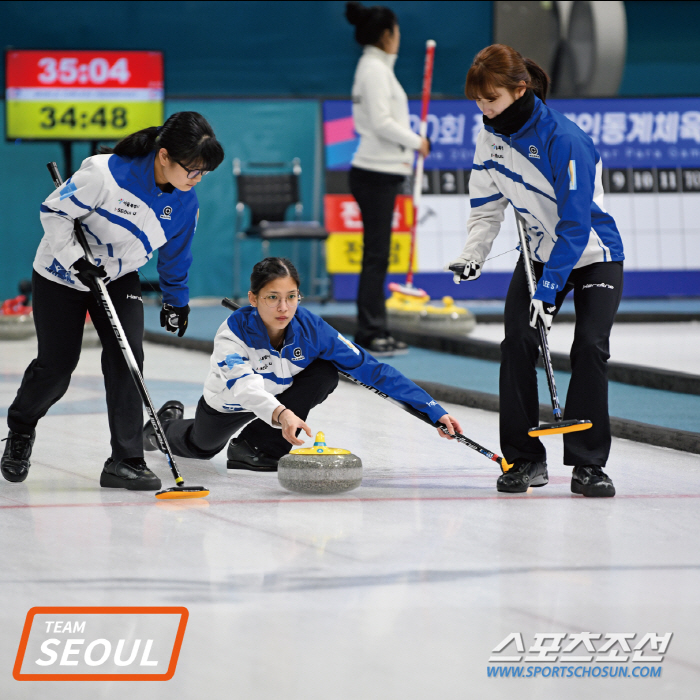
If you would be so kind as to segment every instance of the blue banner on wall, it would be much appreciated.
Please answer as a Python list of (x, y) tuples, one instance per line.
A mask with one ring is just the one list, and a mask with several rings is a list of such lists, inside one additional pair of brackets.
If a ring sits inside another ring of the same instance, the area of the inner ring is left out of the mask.
[[(591, 137), (602, 158), (604, 168), (655, 168), (700, 167), (700, 98), (608, 98), (600, 99), (550, 100), (548, 105), (566, 115)], [(428, 135), (434, 147), (425, 164), (426, 169), (471, 169), (476, 138), (482, 126), (481, 114), (473, 101), (466, 100), (433, 100), (428, 117)], [(326, 167), (331, 170), (348, 170), (359, 140), (352, 123), (352, 104), (350, 100), (332, 100), (324, 102), (323, 108)], [(411, 127), (418, 132), (420, 101), (412, 99), (409, 103)]]

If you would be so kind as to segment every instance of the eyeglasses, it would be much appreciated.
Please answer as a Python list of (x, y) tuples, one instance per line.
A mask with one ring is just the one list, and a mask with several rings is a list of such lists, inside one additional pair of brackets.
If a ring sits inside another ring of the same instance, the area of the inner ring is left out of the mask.
[(187, 179), (193, 179), (200, 175), (207, 175), (210, 171), (199, 169), (192, 169), (188, 168), (178, 161), (174, 161), (179, 165), (187, 172)]
[(285, 296), (278, 294), (270, 294), (261, 298), (269, 308), (274, 308), (279, 306), (283, 298), (289, 306), (295, 306), (300, 302), (303, 297), (299, 292), (292, 292)]

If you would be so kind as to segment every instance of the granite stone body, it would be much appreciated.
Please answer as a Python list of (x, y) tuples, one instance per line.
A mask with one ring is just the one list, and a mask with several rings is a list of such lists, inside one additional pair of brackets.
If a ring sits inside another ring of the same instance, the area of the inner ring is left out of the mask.
[(349, 491), (358, 487), (362, 480), (362, 462), (358, 457), (352, 454), (287, 454), (280, 459), (278, 467), (278, 480), (283, 487), (294, 492), (313, 494), (331, 494)]

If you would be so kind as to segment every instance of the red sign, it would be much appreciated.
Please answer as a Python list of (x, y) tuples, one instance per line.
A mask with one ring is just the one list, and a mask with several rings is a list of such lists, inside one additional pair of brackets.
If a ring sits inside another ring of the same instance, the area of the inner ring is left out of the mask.
[(163, 90), (163, 55), (159, 52), (133, 51), (99, 51), (11, 50), (6, 53), (6, 88), (126, 88), (145, 88)]
[[(325, 228), (330, 232), (336, 233), (343, 232), (359, 233), (363, 231), (362, 219), (359, 207), (352, 195), (342, 194), (329, 194), (324, 196)], [(392, 226), (392, 232), (410, 232), (412, 223), (412, 198), (407, 195), (400, 195), (396, 197)]]

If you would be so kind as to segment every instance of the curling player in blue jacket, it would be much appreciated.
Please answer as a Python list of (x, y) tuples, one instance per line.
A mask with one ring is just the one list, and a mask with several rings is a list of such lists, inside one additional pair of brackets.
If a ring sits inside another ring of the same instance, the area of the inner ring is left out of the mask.
[[(215, 338), (209, 373), (193, 419), (183, 419), (184, 407), (180, 401), (169, 401), (157, 412), (174, 455), (209, 460), (223, 449), (231, 437), (244, 426), (240, 434), (230, 442), (227, 454), (227, 468), (257, 471), (276, 471), (279, 459), (303, 442), (297, 437), (302, 429), (311, 438), (313, 433), (305, 421), (311, 409), (325, 401), (337, 386), (339, 369), (395, 399), (405, 402), (447, 428), (450, 433), (461, 432), (460, 424), (423, 390), (391, 366), (379, 362), (370, 354), (345, 338), (321, 318), (300, 306), (299, 274), (290, 260), (271, 256), (256, 264), (251, 275), (250, 305), (237, 310), (220, 326)], [(149, 421), (143, 429), (144, 449), (159, 449)], [(450, 438), (438, 429), (439, 436)]]
[[(1, 464), (3, 478), (18, 483), (27, 479), (36, 424), (65, 393), (80, 356), (85, 319), (88, 311), (102, 344), (102, 360), (111, 442), (111, 456), (107, 459), (99, 481), (102, 487), (148, 490), (161, 489), (160, 479), (149, 470), (143, 458), (141, 428), (143, 411), (141, 399), (108, 318), (92, 291), (96, 277), (103, 278), (141, 373), (143, 369), (144, 314), (138, 270), (158, 251), (158, 270), (163, 299), (160, 323), (169, 331), (184, 335), (189, 311), (188, 273), (192, 259), (191, 246), (198, 219), (198, 203), (194, 188), (208, 171), (214, 170), (223, 161), (224, 152), (208, 122), (197, 112), (179, 112), (169, 117), (161, 127), (150, 127), (123, 138), (112, 151), (85, 159), (80, 169), (42, 203), (40, 216), (44, 231), (33, 265), (33, 306), (39, 353), (26, 370), (20, 388), (8, 412), (9, 433)], [(96, 264), (89, 263), (74, 235), (74, 221), (79, 220)]]
[(497, 490), (504, 492), (523, 492), (548, 483), (545, 447), (538, 437), (528, 436), (528, 430), (539, 422), (536, 364), (538, 355), (537, 317), (549, 328), (566, 295), (572, 290), (577, 319), (571, 354), (572, 375), (566, 398), (565, 416), (592, 420), (592, 429), (564, 435), (564, 463), (573, 467), (571, 491), (586, 496), (613, 496), (616, 488), (604, 471), (611, 447), (607, 371), (610, 332), (622, 294), (624, 249), (615, 221), (603, 206), (602, 161), (590, 137), (568, 118), (545, 105), (550, 80), (542, 68), (507, 45), (491, 45), (477, 54), (468, 72), (465, 91), (483, 113), (484, 126), (478, 135), (469, 187), (471, 203), (467, 242), (461, 255), (449, 264), (456, 283), (477, 279), (499, 230), (509, 202), (525, 220), (537, 282), (535, 295), (531, 301), (522, 259), (517, 264), (505, 300), (505, 338), (501, 346), (500, 399), (500, 429), (502, 454), (515, 467), (498, 477)]

